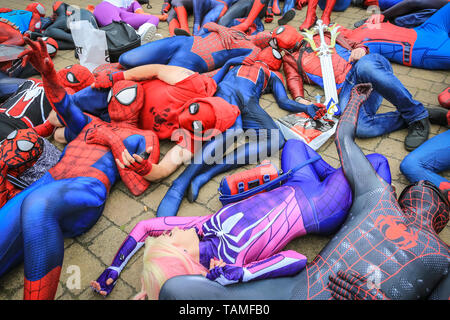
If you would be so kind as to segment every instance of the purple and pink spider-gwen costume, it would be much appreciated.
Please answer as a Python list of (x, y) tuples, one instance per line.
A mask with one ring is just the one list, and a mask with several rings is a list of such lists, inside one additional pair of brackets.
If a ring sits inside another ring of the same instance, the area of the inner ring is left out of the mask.
[[(307, 261), (306, 257), (294, 251), (281, 251), (291, 240), (309, 233), (328, 234), (336, 230), (345, 219), (352, 202), (352, 195), (350, 187), (341, 169), (335, 169), (320, 159), (301, 168), (283, 185), (269, 192), (261, 193), (239, 202), (227, 205), (213, 215), (192, 217), (159, 217), (139, 222), (124, 242), (109, 267), (97, 279), (102, 291), (111, 292), (119, 275), (129, 260), (143, 245), (147, 236), (158, 236), (176, 227), (182, 229), (195, 228), (200, 239), (200, 263), (209, 270), (210, 258), (222, 259), (227, 265), (223, 267), (214, 267), (207, 276), (210, 280), (214, 280), (223, 285), (253, 280), (294, 275), (304, 268)], [(299, 164), (318, 156), (314, 150), (299, 140), (289, 140), (284, 147), (282, 157), (282, 168), (285, 172)], [(390, 182), (390, 173), (387, 161), (382, 155), (374, 154), (367, 157), (381, 176)], [(108, 278), (115, 280), (111, 285), (105, 285)]]

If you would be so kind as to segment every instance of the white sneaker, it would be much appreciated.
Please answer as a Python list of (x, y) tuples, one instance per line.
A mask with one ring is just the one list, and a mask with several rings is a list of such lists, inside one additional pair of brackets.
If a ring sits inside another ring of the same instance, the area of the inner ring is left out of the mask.
[(154, 24), (148, 23), (143, 23), (145, 24), (141, 25), (137, 31), (141, 38), (141, 45), (147, 43), (154, 41), (155, 39), (156, 32), (157, 28)]

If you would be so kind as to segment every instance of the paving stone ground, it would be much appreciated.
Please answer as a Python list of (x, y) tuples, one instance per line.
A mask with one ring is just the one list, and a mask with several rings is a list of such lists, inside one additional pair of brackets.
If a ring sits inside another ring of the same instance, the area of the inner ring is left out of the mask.
[[(175, 178), (183, 171), (184, 167), (178, 170), (171, 176), (160, 183), (152, 185), (142, 196), (135, 197), (130, 194), (122, 182), (117, 183), (112, 189), (102, 217), (91, 230), (79, 237), (65, 240), (65, 253), (61, 276), (56, 298), (61, 300), (104, 299), (92, 292), (89, 286), (90, 280), (94, 280), (108, 266), (127, 234), (137, 222), (154, 217), (159, 203)], [(393, 64), (394, 72), (410, 91), (414, 98), (422, 102), (427, 106), (437, 105), (437, 95), (450, 85), (450, 72), (415, 69)], [(393, 133), (370, 139), (358, 139), (357, 142), (366, 154), (377, 152), (383, 154), (388, 158), (392, 174), (393, 184), (399, 192), (409, 183), (399, 170), (400, 163), (407, 153), (402, 144), (408, 130), (404, 129)], [(204, 186), (197, 201), (193, 204), (184, 199), (179, 211), (180, 216), (206, 215), (214, 213), (221, 208), (217, 192), (220, 177), (216, 177)], [(116, 287), (107, 299), (130, 299), (140, 291), (140, 275), (142, 268), (142, 250), (133, 257), (117, 282)], [(23, 263), (0, 279), (0, 300), (21, 299), (23, 294)], [(286, 247), (305, 254), (310, 262), (329, 241), (328, 237), (309, 235), (293, 241)], [(350, 7), (344, 12), (332, 13), (332, 21), (352, 29), (354, 22), (368, 16), (367, 12), (360, 8)], [(267, 94), (260, 99), (261, 106), (275, 119), (288, 114), (279, 108), (271, 95)], [(340, 166), (335, 146), (331, 139), (318, 150), (325, 160), (335, 167)], [(57, 70), (77, 62), (72, 51), (59, 51), (54, 60)], [(32, 1), (18, 0), (1, 0), (1, 7), (16, 9), (23, 9)], [(68, 0), (67, 3), (84, 8), (90, 4), (95, 5), (101, 2), (100, 0)], [(288, 24), (297, 27), (304, 21), (306, 9), (296, 12), (296, 18)], [(159, 14), (162, 2), (151, 0), (152, 9), (143, 8), (147, 13)], [(318, 94), (324, 95), (322, 90), (311, 86), (305, 86), (311, 98)], [(441, 232), (441, 237), (448, 245), (450, 242), (450, 225)], [(167, 23), (161, 21), (158, 32), (165, 37), (169, 36)], [(444, 127), (432, 125), (430, 138), (445, 131)], [(81, 282), (78, 288), (72, 277), (76, 270), (80, 270)], [(385, 100), (379, 112), (386, 112), (395, 108)], [(47, 16), (51, 14), (52, 0), (41, 0), (47, 10)], [(162, 143), (161, 150), (163, 155), (171, 147), (170, 143)], [(271, 30), (277, 26), (276, 19), (270, 24), (265, 24), (267, 30)], [(279, 166), (279, 155), (270, 159)], [(450, 172), (445, 172), (444, 176), (450, 179)], [(322, 12), (318, 9), (319, 18)], [(192, 16), (189, 22), (192, 27)]]

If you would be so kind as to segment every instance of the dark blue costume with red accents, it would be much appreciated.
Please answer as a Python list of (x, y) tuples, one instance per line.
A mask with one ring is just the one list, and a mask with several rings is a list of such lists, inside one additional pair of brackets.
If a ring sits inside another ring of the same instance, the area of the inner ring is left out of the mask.
[(440, 9), (434, 14), (423, 24), (413, 29), (399, 27), (389, 23), (373, 24), (366, 24), (354, 30), (349, 30), (345, 31), (345, 35), (349, 38), (355, 41), (360, 41), (369, 47), (371, 53), (378, 53), (384, 56), (391, 61), (408, 66), (426, 69), (450, 69), (450, 3)]
[[(24, 299), (54, 299), (63, 260), (64, 245), (63, 238), (78, 236), (91, 228), (101, 215), (109, 191), (120, 176), (133, 194), (138, 195), (148, 187), (149, 183), (132, 171), (117, 168), (113, 159), (126, 147), (130, 153), (141, 153), (150, 146), (156, 147), (149, 157), (153, 163), (159, 159), (158, 139), (154, 133), (137, 129), (139, 111), (143, 104), (143, 89), (136, 83), (129, 81), (120, 81), (111, 90), (108, 102), (111, 124), (82, 112), (58, 83), (57, 76), (52, 66), (45, 60), (49, 69), (44, 69), (42, 76), (47, 97), (63, 122), (76, 137), (65, 148), (59, 162), (41, 178), (8, 202), (0, 211), (0, 231), (2, 235), (0, 242), (0, 276), (24, 258), (25, 264), (25, 278)], [(46, 57), (46, 53), (34, 43), (31, 54)], [(35, 65), (38, 58), (33, 55)]]
[(193, 0), (194, 23), (193, 30), (193, 35), (201, 35), (205, 33), (205, 30), (202, 30), (202, 28), (206, 23), (211, 22), (216, 22), (225, 14), (228, 9), (233, 3), (237, 2), (237, 0)]
[[(438, 233), (445, 227), (449, 220), (449, 204), (435, 187), (424, 181), (406, 188), (397, 200), (396, 195), (387, 178), (375, 170), (354, 141), (359, 108), (370, 93), (366, 85), (359, 85), (353, 89), (352, 96), (339, 122), (336, 137), (336, 143), (344, 174), (351, 188), (353, 197), (352, 204), (344, 224), (320, 253), (305, 269), (295, 276), (273, 279), (268, 279), (229, 286), (221, 286), (200, 276), (180, 276), (168, 280), (161, 289), (159, 299), (261, 299), (355, 299), (360, 298), (358, 291), (367, 299), (421, 299), (434, 297), (433, 291), (441, 289), (442, 284), (447, 284), (450, 261), (449, 247), (439, 238)], [(314, 186), (308, 189), (314, 193), (318, 187)], [(311, 176), (315, 176), (318, 172), (313, 172)]]
[[(281, 59), (277, 68), (270, 69), (266, 62), (257, 61), (252, 65), (242, 65), (232, 68), (218, 84), (218, 88), (215, 95), (240, 108), (241, 114), (233, 127), (222, 135), (204, 146), (201, 153), (195, 154), (193, 163), (175, 180), (158, 207), (157, 216), (171, 216), (176, 215), (179, 206), (189, 185), (188, 199), (193, 202), (197, 197), (200, 188), (215, 176), (221, 173), (252, 162), (260, 161), (262, 157), (269, 156), (281, 148), (284, 143), (284, 139), (274, 121), (259, 105), (259, 98), (263, 93), (272, 92), (280, 108), (292, 112), (308, 112), (313, 118), (318, 108), (313, 105), (307, 106), (289, 99), (279, 73), (271, 70), (281, 67)], [(222, 159), (223, 155), (211, 156), (215, 150), (226, 150), (240, 130), (244, 130), (251, 141), (234, 150), (232, 162), (228, 155)], [(262, 52), (270, 52), (273, 48), (265, 48)]]
[[(259, 52), (261, 47), (268, 46), (268, 42), (270, 38), (269, 34), (261, 33), (257, 35), (247, 37), (238, 33), (216, 24), (210, 24), (204, 28), (211, 26), (218, 28), (219, 32), (213, 32), (207, 33), (202, 36), (192, 36), (194, 37), (181, 36), (166, 38), (152, 42), (131, 50), (121, 55), (119, 61), (122, 66), (129, 68), (147, 64), (162, 64), (180, 66), (200, 73), (204, 73), (221, 67), (229, 60), (234, 58), (237, 63), (249, 59), (255, 58)], [(224, 42), (228, 39), (232, 42), (231, 47), (226, 46)]]

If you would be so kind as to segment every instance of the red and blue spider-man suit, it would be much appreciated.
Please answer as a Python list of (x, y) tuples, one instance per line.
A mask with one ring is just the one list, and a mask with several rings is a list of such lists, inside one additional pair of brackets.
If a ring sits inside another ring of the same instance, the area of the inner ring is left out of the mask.
[[(285, 172), (317, 156), (318, 160), (301, 168), (283, 185), (275, 189), (226, 206), (213, 215), (192, 217), (160, 217), (142, 221), (135, 226), (118, 251), (111, 264), (100, 276), (97, 280), (102, 290), (109, 294), (113, 288), (121, 272), (131, 258), (144, 244), (147, 236), (158, 236), (176, 227), (183, 229), (195, 228), (199, 237), (200, 261), (208, 270), (211, 258), (221, 259), (229, 265), (222, 267), (216, 267), (207, 275), (208, 279), (216, 281), (224, 285), (240, 282), (293, 275), (302, 270), (306, 264), (306, 257), (294, 251), (281, 251), (292, 239), (309, 234), (328, 234), (335, 231), (345, 219), (352, 202), (352, 195), (350, 187), (344, 176), (342, 169), (336, 169), (327, 164), (314, 150), (299, 140), (289, 140), (285, 145), (282, 155), (282, 168)], [(387, 160), (382, 155), (374, 154), (367, 157), (380, 175), (390, 182), (390, 173)], [(115, 281), (110, 284), (105, 284), (109, 277)], [(206, 292), (192, 292), (202, 295)], [(283, 290), (280, 286), (276, 291)]]
[[(423, 181), (405, 188), (398, 200), (393, 188), (382, 172), (377, 173), (354, 141), (359, 108), (371, 93), (370, 84), (360, 84), (352, 89), (352, 97), (339, 121), (336, 136), (336, 144), (345, 177), (352, 191), (353, 199), (349, 213), (343, 225), (321, 252), (305, 269), (296, 276), (264, 280), (224, 287), (200, 277), (192, 276), (182, 276), (169, 279), (160, 291), (160, 298), (169, 299), (325, 299), (420, 299), (442, 297), (442, 290), (446, 285), (448, 298), (448, 275), (450, 264), (450, 247), (440, 239), (438, 234), (449, 222), (449, 203), (435, 186)], [(309, 190), (314, 193), (317, 187), (312, 186)], [(311, 202), (311, 196), (306, 201)]]
[[(200, 188), (216, 175), (255, 161), (261, 161), (260, 157), (270, 156), (272, 152), (278, 151), (284, 145), (284, 137), (280, 133), (278, 127), (270, 115), (259, 106), (259, 97), (266, 92), (272, 92), (279, 107), (290, 112), (307, 112), (311, 117), (315, 117), (319, 107), (312, 105), (308, 106), (296, 102), (288, 98), (279, 70), (281, 65), (281, 55), (275, 58), (272, 47), (266, 47), (257, 57), (255, 62), (251, 65), (239, 65), (227, 72), (219, 83), (215, 95), (240, 108), (241, 114), (231, 130), (204, 146), (200, 155), (202, 161), (196, 161), (188, 166), (184, 172), (175, 180), (158, 207), (157, 216), (174, 216), (177, 212), (185, 193), (189, 186), (188, 199), (193, 202), (197, 197)], [(219, 144), (223, 151), (227, 149), (229, 139), (234, 139), (232, 130), (246, 130), (252, 138), (249, 142), (234, 151), (232, 162), (229, 156), (220, 155), (220, 159), (211, 155)], [(220, 78), (220, 74), (216, 74), (215, 79)]]
[(25, 283), (24, 292), (24, 299), (54, 299), (62, 264), (64, 248), (63, 238), (77, 236), (89, 230), (95, 223), (102, 213), (109, 190), (120, 177), (133, 194), (137, 195), (145, 191), (149, 184), (145, 179), (133, 171), (117, 168), (114, 161), (126, 147), (130, 153), (139, 154), (153, 146), (149, 161), (155, 163), (159, 158), (159, 146), (157, 136), (152, 132), (137, 129), (138, 115), (143, 103), (143, 89), (139, 84), (129, 81), (120, 81), (111, 89), (108, 108), (112, 123), (107, 123), (95, 117), (83, 113), (71, 101), (71, 97), (58, 82), (57, 76), (42, 40), (37, 43), (26, 39), (31, 48), (26, 53), (26, 58), (41, 72), (47, 97), (63, 122), (74, 133), (80, 133), (65, 148), (60, 161), (35, 183), (12, 199), (0, 211), (0, 267), (0, 276), (24, 258)]
[[(54, 128), (47, 119), (52, 107), (45, 95), (43, 83), (37, 79), (29, 79), (20, 86), (17, 92), (6, 101), (0, 108), (0, 140), (5, 142), (0, 145), (0, 167), (3, 173), (0, 179), (0, 189), (2, 193), (0, 197), (0, 207), (29, 185), (37, 180), (46, 172), (58, 162), (61, 152), (45, 139), (39, 138), (40, 151), (31, 155), (28, 149), (31, 144), (37, 145), (35, 137), (39, 135), (43, 137), (51, 135)], [(57, 72), (58, 80), (65, 89), (72, 92), (78, 91), (87, 86), (93, 81), (93, 76), (88, 69), (79, 65), (72, 65)], [(13, 158), (16, 159), (13, 167), (7, 165)], [(14, 140), (21, 141), (17, 144)]]
[(450, 3), (440, 9), (422, 24), (414, 29), (399, 27), (390, 23), (366, 24), (354, 30), (342, 30), (343, 34), (350, 39), (361, 42), (369, 48), (371, 53), (378, 53), (384, 56), (391, 61), (408, 66), (426, 69), (450, 69)]
[(121, 55), (119, 61), (122, 66), (129, 68), (147, 64), (162, 64), (180, 66), (201, 73), (208, 72), (220, 68), (229, 60), (233, 58), (236, 63), (250, 60), (255, 58), (261, 49), (267, 47), (271, 36), (269, 32), (262, 32), (253, 36), (247, 36), (236, 31), (213, 23), (203, 26), (210, 31), (202, 36), (195, 36), (191, 37), (183, 36), (171, 37), (152, 42), (131, 50)]

